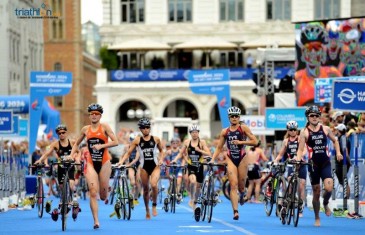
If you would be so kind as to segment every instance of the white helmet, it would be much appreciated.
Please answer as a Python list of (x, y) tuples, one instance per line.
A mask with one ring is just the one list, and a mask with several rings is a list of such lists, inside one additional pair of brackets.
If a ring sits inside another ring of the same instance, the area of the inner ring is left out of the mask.
[(234, 106), (233, 106), (229, 108), (228, 107), (227, 113), (228, 111), (228, 116), (237, 115), (239, 115), (237, 116), (241, 115), (241, 111), (238, 107)]
[(189, 129), (189, 133), (191, 133), (193, 131), (198, 131), (199, 133), (200, 129), (199, 126), (194, 124), (190, 126)]
[(298, 129), (298, 123), (297, 122), (292, 120), (293, 121), (288, 121), (286, 125), (287, 130), (292, 129)]

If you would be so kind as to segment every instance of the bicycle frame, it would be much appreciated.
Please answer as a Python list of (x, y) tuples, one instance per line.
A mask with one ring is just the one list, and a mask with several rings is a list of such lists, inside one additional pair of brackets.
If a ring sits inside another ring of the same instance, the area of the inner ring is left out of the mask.
[(33, 169), (34, 167), (37, 178), (36, 189), (36, 195), (34, 196), (37, 199), (33, 198), (32, 207), (34, 207), (34, 204), (37, 204), (38, 213), (38, 217), (41, 218), (43, 217), (44, 205), (44, 200), (45, 196), (44, 195), (43, 178), (42, 178), (44, 174), (43, 171), (44, 168), (49, 168), (44, 165), (46, 164), (38, 164), (40, 165), (29, 166), (29, 168)]
[(185, 167), (186, 166), (183, 167), (176, 164), (171, 164), (173, 165), (167, 165), (164, 167), (168, 168), (172, 168), (172, 171), (170, 175), (170, 184), (168, 190), (167, 196), (164, 201), (164, 208), (165, 212), (168, 212), (168, 204), (170, 204), (170, 211), (171, 213), (175, 213), (177, 198), (177, 179), (176, 174), (178, 169), (181, 170), (179, 169), (183, 170)]

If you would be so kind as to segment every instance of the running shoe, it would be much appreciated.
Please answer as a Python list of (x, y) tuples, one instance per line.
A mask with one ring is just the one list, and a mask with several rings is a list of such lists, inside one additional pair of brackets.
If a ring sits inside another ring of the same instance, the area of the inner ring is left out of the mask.
[(53, 221), (57, 221), (58, 219), (59, 214), (59, 210), (56, 208), (52, 211), (51, 216), (51, 217)]
[(201, 211), (200, 207), (196, 207), (194, 211), (194, 217), (197, 222), (199, 222), (200, 218)]
[(50, 213), (51, 209), (52, 201), (47, 201), (46, 204), (45, 209), (46, 213)]

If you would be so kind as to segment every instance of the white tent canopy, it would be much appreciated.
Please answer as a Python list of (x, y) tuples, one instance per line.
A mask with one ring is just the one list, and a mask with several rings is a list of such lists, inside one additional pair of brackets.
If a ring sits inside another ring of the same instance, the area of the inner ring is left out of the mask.
[(174, 49), (179, 49), (198, 50), (204, 50), (225, 49), (234, 49), (238, 48), (238, 45), (222, 39), (218, 37), (198, 37), (200, 38), (195, 38), (176, 45), (175, 44)]

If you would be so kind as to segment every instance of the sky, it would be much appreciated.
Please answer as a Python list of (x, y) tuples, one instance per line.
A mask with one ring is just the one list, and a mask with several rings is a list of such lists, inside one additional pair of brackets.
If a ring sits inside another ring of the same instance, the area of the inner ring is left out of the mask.
[(81, 23), (84, 23), (88, 21), (89, 20), (93, 21), (95, 23), (100, 26), (102, 23), (102, 0), (81, 0)]

